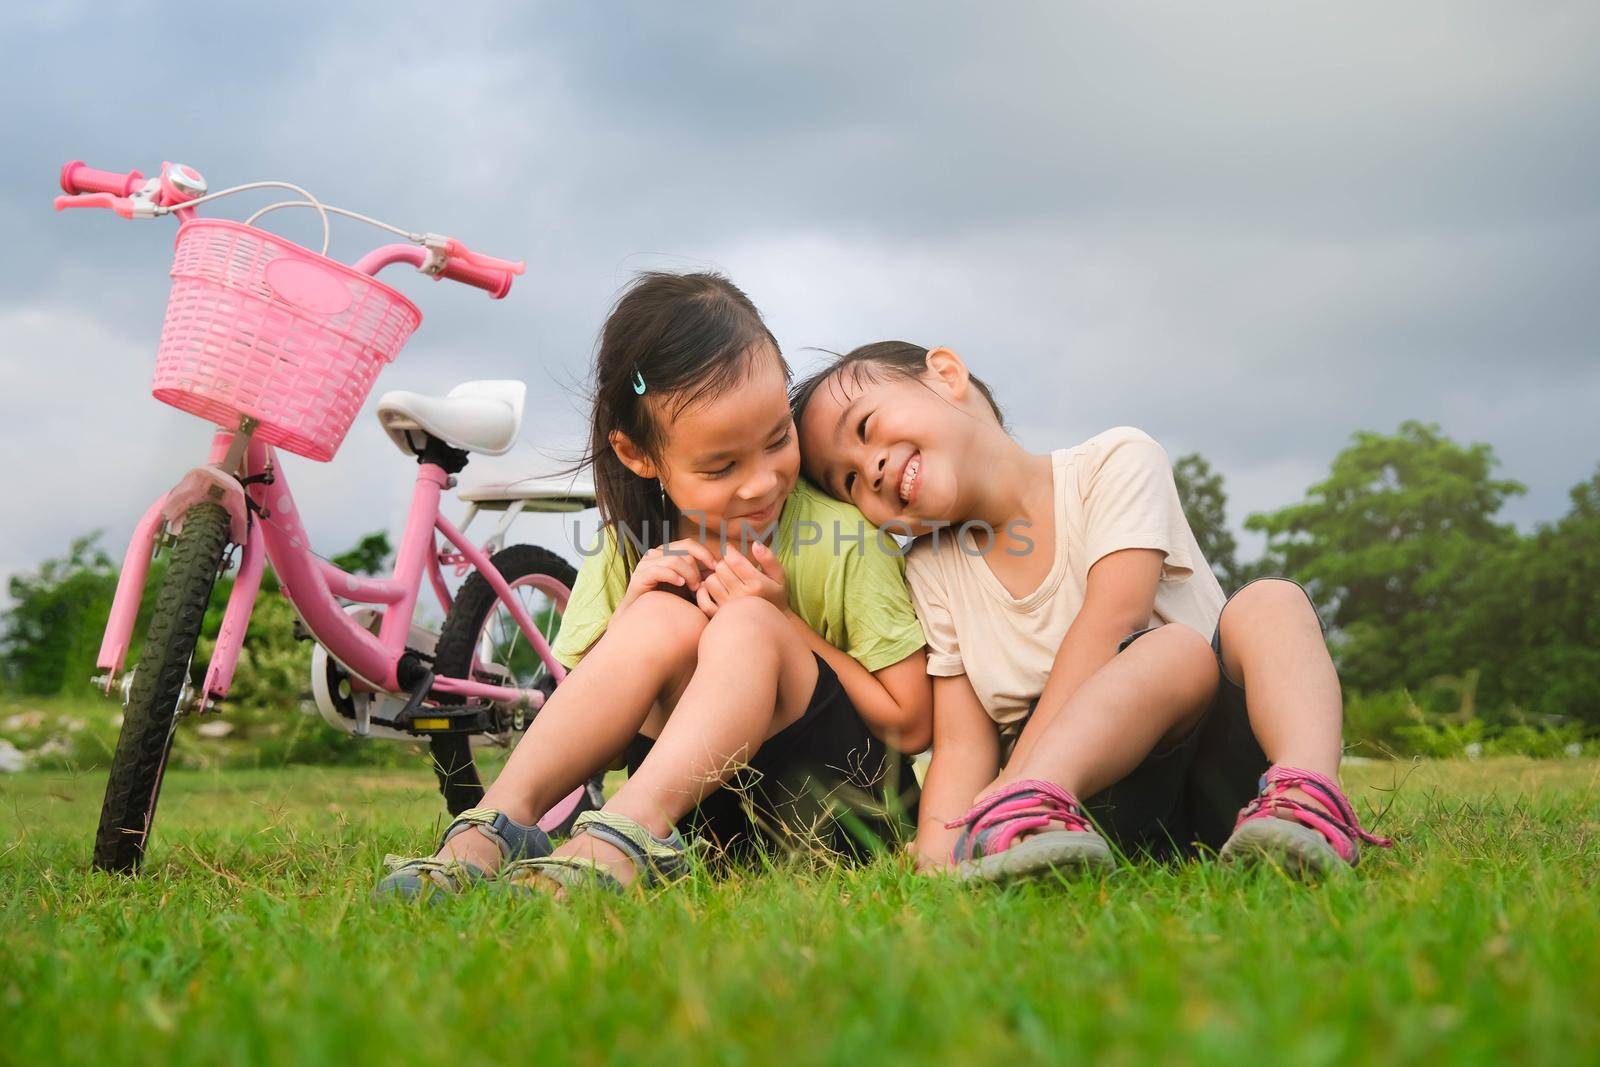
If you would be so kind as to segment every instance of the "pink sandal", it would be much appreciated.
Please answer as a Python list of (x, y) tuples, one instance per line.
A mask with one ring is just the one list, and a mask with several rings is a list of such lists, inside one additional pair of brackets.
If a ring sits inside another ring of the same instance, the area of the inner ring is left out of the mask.
[[(1301, 878), (1316, 879), (1336, 870), (1355, 867), (1359, 860), (1361, 842), (1389, 848), (1393, 841), (1362, 830), (1357, 814), (1336, 782), (1313, 771), (1273, 765), (1261, 779), (1260, 792), (1240, 813), (1233, 833), (1218, 854), (1224, 862), (1243, 863), (1266, 861), (1275, 863)], [(1292, 788), (1302, 789), (1322, 802), (1326, 810), (1285, 795)]]
[[(968, 814), (946, 826), (951, 829), (962, 828), (953, 852), (959, 878), (999, 882), (1036, 878), (1056, 872), (1075, 874), (1111, 869), (1113, 862), (1110, 848), (1104, 837), (1096, 831), (1083, 807), (1072, 794), (1045, 780), (1020, 780), (978, 799)], [(1019, 841), (1020, 834), (1031, 834)]]

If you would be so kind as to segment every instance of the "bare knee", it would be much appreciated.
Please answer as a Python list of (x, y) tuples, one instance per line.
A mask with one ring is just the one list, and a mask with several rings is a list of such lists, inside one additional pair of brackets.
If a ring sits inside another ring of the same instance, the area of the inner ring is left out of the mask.
[(769, 640), (787, 633), (787, 622), (783, 612), (770, 602), (760, 597), (742, 596), (723, 604), (706, 624), (699, 636), (699, 646), (702, 651), (709, 645), (719, 645), (728, 641), (747, 641), (750, 636), (758, 634)]
[(674, 662), (693, 655), (709, 621), (698, 606), (674, 594), (659, 590), (650, 590), (641, 595), (608, 625), (608, 636), (616, 636), (629, 642), (641, 656), (660, 656)]
[(1186, 692), (1192, 690), (1197, 697), (1209, 697), (1218, 680), (1218, 669), (1214, 651), (1208, 640), (1197, 631), (1183, 624), (1170, 624), (1161, 626), (1139, 638), (1128, 650), (1140, 649), (1140, 658), (1150, 660), (1141, 664), (1141, 669), (1148, 668), (1157, 672), (1157, 676), (1177, 684)]
[(774, 731), (801, 717), (809, 703), (818, 678), (817, 658), (786, 612), (761, 597), (741, 597), (722, 605), (704, 628), (698, 651), (698, 666), (702, 671), (712, 665), (736, 664), (747, 682), (759, 676), (776, 682), (773, 722)]
[(1237, 592), (1224, 607), (1219, 623), (1226, 645), (1229, 632), (1244, 626), (1270, 626), (1275, 627), (1301, 622), (1309, 622), (1320, 627), (1316, 613), (1307, 594), (1299, 585), (1286, 579), (1268, 578), (1254, 581)]

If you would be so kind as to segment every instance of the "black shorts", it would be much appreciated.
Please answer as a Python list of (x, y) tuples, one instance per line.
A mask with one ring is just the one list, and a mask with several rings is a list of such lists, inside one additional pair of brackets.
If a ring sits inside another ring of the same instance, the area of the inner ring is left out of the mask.
[[(821, 847), (857, 859), (869, 858), (876, 846), (894, 848), (915, 822), (918, 791), (910, 760), (889, 748), (867, 729), (831, 667), (817, 655), (817, 681), (803, 716), (766, 740), (734, 778), (709, 796), (678, 825), (682, 833), (706, 839), (726, 854), (748, 854), (756, 843), (779, 852), (796, 847)], [(636, 772), (652, 749), (655, 740), (638, 734), (630, 741), (625, 754), (629, 774)]]
[[(1245, 689), (1228, 675), (1224, 662), (1219, 624), (1211, 639), (1220, 679), (1216, 695), (1199, 723), (1181, 742), (1149, 754), (1128, 776), (1084, 801), (1086, 807), (1109, 837), (1126, 852), (1143, 851), (1159, 856), (1193, 853), (1198, 847), (1217, 850), (1232, 832), (1239, 810), (1255, 796), (1268, 763), (1249, 724)], [(1134, 632), (1118, 646), (1119, 653), (1150, 629)]]

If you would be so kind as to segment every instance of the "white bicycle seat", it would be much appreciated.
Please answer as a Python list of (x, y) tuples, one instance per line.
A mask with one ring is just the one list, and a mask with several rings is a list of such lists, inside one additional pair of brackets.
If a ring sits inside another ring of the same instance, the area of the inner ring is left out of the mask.
[(502, 455), (511, 449), (518, 439), (526, 395), (525, 383), (515, 380), (486, 380), (461, 383), (442, 398), (406, 391), (390, 391), (379, 397), (377, 415), (382, 426), (401, 451), (410, 456), (423, 444), (421, 434), (428, 434), (458, 449), (485, 455)]

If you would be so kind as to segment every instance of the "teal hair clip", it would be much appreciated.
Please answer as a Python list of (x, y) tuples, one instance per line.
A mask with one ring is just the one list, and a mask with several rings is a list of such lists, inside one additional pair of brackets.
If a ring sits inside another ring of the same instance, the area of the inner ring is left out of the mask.
[(636, 395), (644, 395), (647, 388), (645, 381), (642, 376), (642, 373), (636, 370), (633, 380), (633, 389)]

